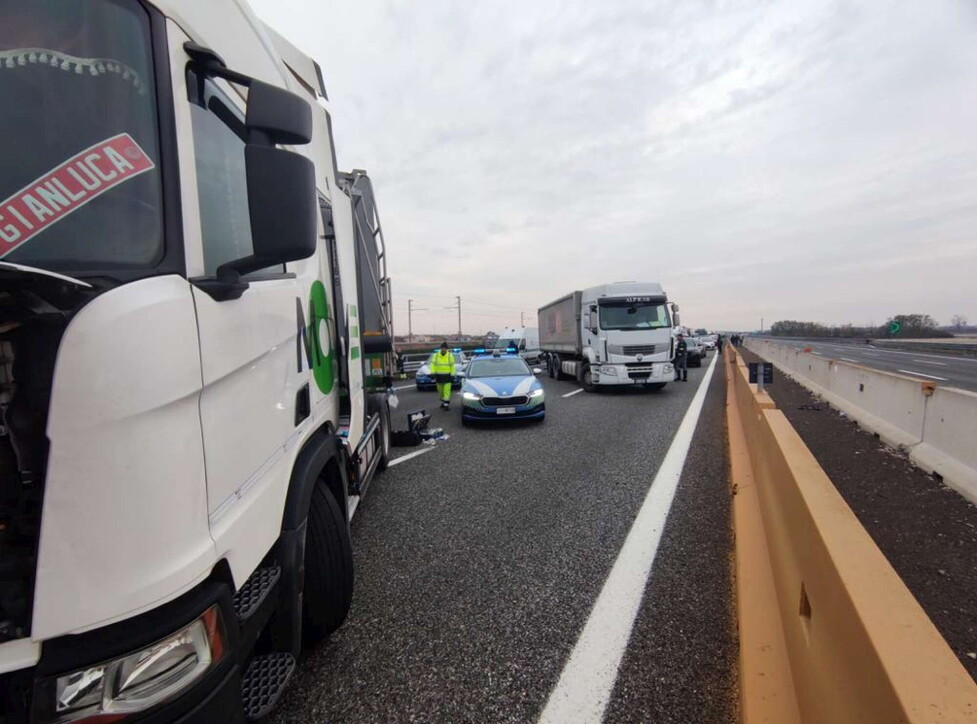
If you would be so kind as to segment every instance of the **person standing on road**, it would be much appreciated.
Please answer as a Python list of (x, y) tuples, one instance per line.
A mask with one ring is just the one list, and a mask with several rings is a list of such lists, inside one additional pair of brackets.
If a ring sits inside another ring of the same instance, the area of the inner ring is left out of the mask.
[(445, 410), (449, 409), (453, 378), (455, 371), (455, 359), (448, 348), (447, 343), (442, 343), (439, 350), (433, 356), (430, 363), (431, 371), (435, 378), (441, 406)]
[(717, 354), (722, 356), (723, 351), (724, 337), (722, 334), (718, 334), (716, 341)]
[(682, 333), (677, 334), (677, 342), (675, 350), (674, 367), (675, 365), (675, 381), (687, 381), (688, 367), (687, 360), (688, 350), (686, 342)]

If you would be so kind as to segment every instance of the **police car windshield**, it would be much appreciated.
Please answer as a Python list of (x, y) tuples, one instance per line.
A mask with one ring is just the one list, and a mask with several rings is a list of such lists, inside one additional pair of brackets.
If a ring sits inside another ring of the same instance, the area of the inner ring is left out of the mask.
[(160, 262), (163, 246), (159, 143), (149, 16), (137, 3), (119, 3), (106, 0), (75, 0), (65, 3), (0, 0), (0, 134), (4, 138), (0, 180), (0, 257), (6, 261), (74, 274), (96, 269), (152, 267)]
[(468, 373), (468, 378), (476, 378), (510, 376), (527, 376), (532, 374), (527, 364), (520, 357), (499, 357), (497, 358), (485, 358), (473, 360)]
[(641, 330), (667, 328), (671, 325), (666, 305), (661, 303), (644, 303), (642, 304), (624, 304), (600, 305), (599, 309), (601, 330)]

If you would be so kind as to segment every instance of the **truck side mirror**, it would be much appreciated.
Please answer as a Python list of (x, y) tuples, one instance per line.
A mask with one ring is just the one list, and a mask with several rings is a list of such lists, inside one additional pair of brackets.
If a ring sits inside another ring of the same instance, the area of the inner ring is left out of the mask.
[(317, 241), (316, 214), (318, 210), (314, 164), (310, 159), (288, 150), (277, 148), (276, 144), (307, 144), (312, 139), (312, 113), (309, 103), (293, 93), (228, 69), (221, 58), (212, 50), (188, 42), (184, 46), (197, 73), (220, 78), (249, 88), (245, 124), (245, 162), (253, 251), (251, 255), (221, 264), (216, 271), (216, 279), (199, 280), (198, 286), (218, 301), (240, 298), (249, 283), (241, 279), (242, 275), (271, 266), (307, 258), (315, 252)]

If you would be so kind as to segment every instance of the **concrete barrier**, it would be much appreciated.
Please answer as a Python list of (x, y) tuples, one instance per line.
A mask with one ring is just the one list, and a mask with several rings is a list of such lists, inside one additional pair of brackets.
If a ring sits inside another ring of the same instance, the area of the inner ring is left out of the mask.
[(908, 452), (912, 460), (924, 470), (940, 475), (946, 484), (977, 504), (977, 425), (977, 394), (855, 364), (828, 359), (760, 339), (747, 339), (746, 346), (854, 420), (888, 444)]
[(922, 443), (912, 449), (909, 456), (917, 465), (928, 472), (939, 474), (945, 483), (977, 504), (977, 393), (951, 388), (936, 386), (927, 402)]
[[(750, 386), (745, 368), (732, 352), (726, 362), (731, 451), (736, 497), (734, 504), (741, 653), (741, 683), (743, 721), (792, 721), (817, 722), (977, 722), (977, 687), (782, 413), (773, 408), (771, 399)], [(765, 599), (772, 608), (760, 614), (743, 611), (744, 602), (762, 606)], [(767, 581), (758, 581), (759, 569), (765, 564)], [(767, 676), (781, 683), (781, 690), (771, 687)], [(750, 470), (744, 474), (741, 460), (749, 458)], [(745, 583), (740, 577), (741, 569), (750, 576)]]

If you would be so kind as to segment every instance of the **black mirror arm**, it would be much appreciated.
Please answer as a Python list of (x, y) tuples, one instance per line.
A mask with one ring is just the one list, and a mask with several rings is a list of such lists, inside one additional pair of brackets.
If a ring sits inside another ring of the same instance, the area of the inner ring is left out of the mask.
[(207, 76), (222, 78), (226, 80), (249, 88), (253, 78), (227, 68), (225, 61), (214, 51), (189, 41), (184, 44), (184, 49), (200, 72)]

